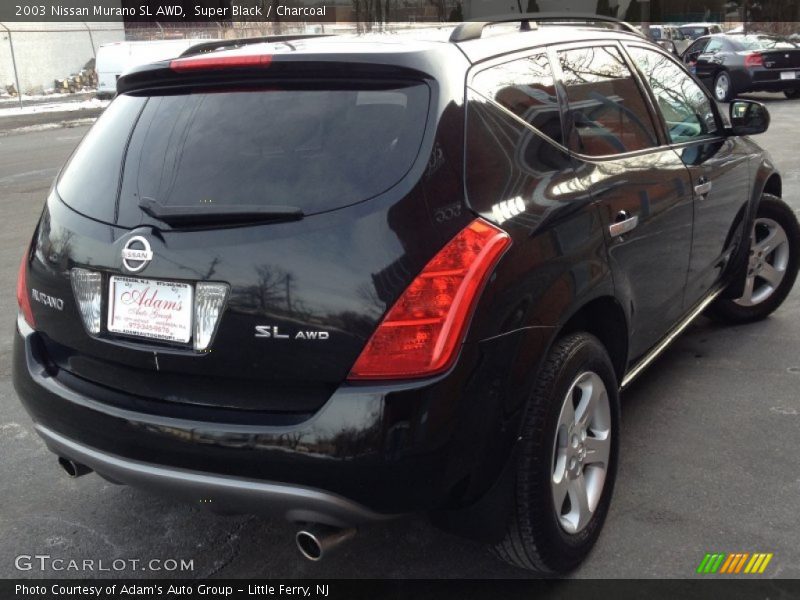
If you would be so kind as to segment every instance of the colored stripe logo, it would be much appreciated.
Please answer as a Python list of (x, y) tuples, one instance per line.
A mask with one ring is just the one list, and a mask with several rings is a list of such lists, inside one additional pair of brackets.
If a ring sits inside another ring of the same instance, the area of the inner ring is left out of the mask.
[(706, 553), (703, 559), (697, 568), (696, 572), (700, 574), (759, 574), (763, 573), (773, 557), (773, 553)]

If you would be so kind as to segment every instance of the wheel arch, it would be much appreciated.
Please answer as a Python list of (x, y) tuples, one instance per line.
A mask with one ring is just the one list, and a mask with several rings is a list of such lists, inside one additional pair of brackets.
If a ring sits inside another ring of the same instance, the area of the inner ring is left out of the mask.
[(581, 306), (571, 315), (557, 331), (553, 337), (553, 341), (565, 335), (581, 331), (591, 334), (598, 338), (606, 349), (611, 359), (618, 381), (622, 380), (628, 364), (629, 330), (627, 316), (618, 299), (613, 296), (604, 295), (592, 299)]
[(759, 200), (762, 193), (767, 193), (778, 197), (782, 197), (782, 180), (778, 172), (773, 171), (768, 177), (763, 187), (761, 194), (759, 194)]
[[(430, 515), (435, 525), (447, 531), (486, 543), (497, 543), (512, 510), (515, 487), (514, 467), (519, 457), (520, 447), (518, 443), (520, 432), (515, 429), (518, 424), (509, 426), (515, 431), (515, 442), (510, 448), (504, 463), (492, 485), (471, 503), (462, 507), (434, 511)], [(561, 337), (579, 331), (591, 334), (598, 338), (609, 354), (619, 383), (627, 369), (628, 351), (628, 319), (621, 303), (618, 299), (605, 290), (575, 306), (573, 310), (564, 315), (562, 323), (551, 328), (534, 328), (528, 331), (532, 335), (540, 335), (543, 329), (548, 329), (547, 337), (542, 339), (541, 354), (543, 360)], [(531, 372), (532, 377), (537, 377), (542, 367), (541, 362)], [(518, 412), (520, 428), (523, 412)]]
[[(741, 234), (741, 240), (749, 239), (745, 232), (749, 232), (755, 219), (761, 199), (764, 193), (771, 194), (778, 197), (782, 197), (782, 178), (768, 158), (763, 156), (752, 172), (752, 180), (751, 195), (748, 202), (745, 206), (746, 210), (741, 211), (737, 216), (731, 229), (728, 244), (732, 241), (737, 232)], [(744, 284), (743, 271), (746, 267), (749, 244), (745, 243), (739, 243), (731, 258), (726, 278), (730, 283), (723, 292), (723, 297), (733, 298), (741, 295)], [(732, 284), (742, 279), (740, 283), (735, 285)]]

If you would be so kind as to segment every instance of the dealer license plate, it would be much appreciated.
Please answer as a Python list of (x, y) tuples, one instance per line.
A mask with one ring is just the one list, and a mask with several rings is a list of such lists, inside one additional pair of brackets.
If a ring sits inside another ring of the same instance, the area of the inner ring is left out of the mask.
[(127, 335), (180, 343), (187, 343), (191, 338), (193, 306), (193, 288), (189, 284), (164, 281), (112, 276), (109, 285), (109, 304), (107, 328), (111, 332)]

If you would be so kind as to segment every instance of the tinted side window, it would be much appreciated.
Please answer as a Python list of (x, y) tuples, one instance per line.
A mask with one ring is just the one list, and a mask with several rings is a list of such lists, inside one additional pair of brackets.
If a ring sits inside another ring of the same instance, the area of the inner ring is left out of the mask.
[(591, 47), (558, 52), (569, 108), (569, 121), (567, 125), (569, 147), (579, 153), (595, 156), (616, 154), (644, 149), (658, 145), (655, 129), (649, 112), (634, 77), (617, 49), (612, 47)]
[[(466, 151), (466, 187), (470, 205), (486, 218), (498, 223), (513, 219), (522, 225), (534, 228), (547, 212), (557, 207), (558, 203), (541, 202), (554, 196), (550, 189), (568, 189), (574, 175), (568, 153), (552, 141), (562, 142), (562, 130), (553, 74), (546, 54), (538, 54), (491, 67), (475, 75), (468, 89)], [(572, 198), (567, 191), (557, 197), (565, 202)]]
[(539, 54), (492, 67), (480, 72), (473, 78), (471, 87), (485, 97), (495, 101), (552, 139), (563, 144), (563, 138), (553, 74), (546, 54)]
[(697, 41), (688, 48), (684, 53), (684, 57), (694, 54), (695, 55), (703, 52), (706, 46), (709, 42), (709, 38), (705, 38)]
[(717, 38), (712, 38), (707, 46), (704, 51), (708, 53), (717, 52), (722, 50), (726, 50), (726, 44), (723, 39)]
[(716, 135), (718, 130), (715, 114), (710, 100), (699, 86), (678, 64), (662, 53), (637, 46), (628, 46), (628, 51), (633, 61), (642, 72), (646, 81), (653, 91), (659, 108), (666, 122), (668, 133), (672, 142), (677, 143), (688, 141), (698, 138)]

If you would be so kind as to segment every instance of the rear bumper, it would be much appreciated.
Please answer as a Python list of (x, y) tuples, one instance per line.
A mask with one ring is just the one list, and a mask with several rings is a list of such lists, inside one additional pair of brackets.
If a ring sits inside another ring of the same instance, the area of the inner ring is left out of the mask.
[[(125, 405), (105, 401), (108, 390), (89, 382), (71, 387), (47, 356), (41, 335), (19, 319), (14, 344), (13, 374), (16, 391), (51, 451), (86, 465), (110, 479), (176, 497), (222, 512), (278, 513), (293, 521), (312, 521), (338, 526), (354, 525), (399, 514), (463, 506), (478, 501), (495, 482), (512, 452), (522, 410), (511, 410), (512, 398), (497, 398), (497, 381), (504, 380), (522, 341), (521, 330), (465, 349), (455, 370), (435, 380), (386, 386), (341, 386), (318, 412), (296, 424), (254, 411), (233, 422), (209, 417), (209, 412), (184, 406), (176, 418), (176, 407), (167, 401), (163, 412), (154, 412), (152, 402), (137, 404), (137, 398), (127, 397)], [(549, 339), (550, 330), (541, 328), (542, 345)]]
[[(733, 74), (733, 81), (736, 92), (759, 91), (780, 92), (786, 90), (800, 89), (800, 76), (794, 79), (782, 79), (780, 74), (782, 70), (776, 69), (764, 69), (758, 69), (746, 70)], [(800, 69), (782, 69), (785, 71), (800, 72)]]
[(172, 469), (123, 458), (95, 450), (62, 436), (42, 425), (38, 424), (34, 427), (52, 453), (88, 466), (99, 474), (111, 480), (196, 503), (204, 504), (213, 510), (217, 505), (231, 511), (250, 513), (268, 512), (285, 517), (288, 521), (319, 523), (342, 527), (389, 518), (389, 516), (376, 513), (356, 503), (336, 495), (305, 487), (215, 475), (186, 470)]

